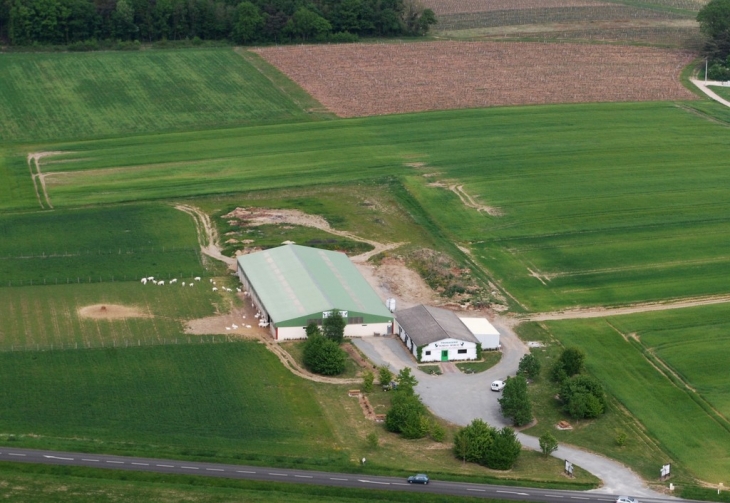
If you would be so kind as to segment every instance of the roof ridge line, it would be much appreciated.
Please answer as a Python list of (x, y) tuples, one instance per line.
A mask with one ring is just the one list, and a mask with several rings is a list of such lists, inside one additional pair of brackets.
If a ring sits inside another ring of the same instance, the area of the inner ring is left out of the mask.
[[(309, 277), (316, 286), (322, 296), (329, 304), (331, 310), (337, 309), (331, 298), (327, 294), (327, 293), (310, 269), (307, 266), (307, 262), (297, 253), (297, 249), (305, 247), (289, 244), (292, 249), (293, 253)], [(314, 248), (312, 249), (319, 250)]]

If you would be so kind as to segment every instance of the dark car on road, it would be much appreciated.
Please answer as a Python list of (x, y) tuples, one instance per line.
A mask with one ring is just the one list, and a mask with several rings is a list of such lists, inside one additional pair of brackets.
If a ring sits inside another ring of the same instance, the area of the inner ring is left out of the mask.
[(409, 476), (407, 480), (410, 484), (416, 483), (421, 484), (428, 484), (429, 482), (429, 477), (425, 474), (415, 474), (417, 475)]

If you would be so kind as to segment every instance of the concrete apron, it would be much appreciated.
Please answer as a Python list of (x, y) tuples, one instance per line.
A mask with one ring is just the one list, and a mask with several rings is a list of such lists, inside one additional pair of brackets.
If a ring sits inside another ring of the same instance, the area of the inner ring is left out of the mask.
[[(512, 424), (502, 416), (498, 400), (502, 393), (490, 391), (491, 381), (505, 378), (516, 373), (520, 359), (530, 350), (508, 327), (500, 327), (503, 356), (499, 363), (487, 371), (475, 374), (466, 374), (458, 372), (434, 376), (419, 371), (416, 362), (399, 338), (393, 336), (353, 339), (353, 343), (377, 366), (387, 365), (395, 373), (406, 367), (412, 368), (418, 382), (416, 390), (424, 402), (435, 415), (463, 427), (478, 417), (498, 429)], [(561, 444), (552, 455), (560, 459), (567, 460), (591, 473), (603, 481), (603, 486), (591, 492), (642, 497), (667, 497), (648, 488), (641, 478), (621, 463), (576, 447)], [(538, 437), (518, 433), (518, 437), (523, 446), (539, 451)]]

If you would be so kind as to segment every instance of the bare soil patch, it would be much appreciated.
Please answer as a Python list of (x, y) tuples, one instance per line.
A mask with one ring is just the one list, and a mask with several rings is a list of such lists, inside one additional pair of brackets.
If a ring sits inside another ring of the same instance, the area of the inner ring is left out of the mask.
[(612, 5), (604, 2), (589, 0), (423, 0), (424, 7), (432, 9), (437, 15), (443, 15), (463, 13), (489, 12), (507, 10), (545, 9), (554, 8), (577, 7), (587, 7)]
[(697, 99), (679, 81), (680, 71), (694, 58), (690, 52), (646, 47), (572, 44), (479, 42), (442, 41), (438, 42), (394, 44), (358, 44), (270, 47), (253, 50), (282, 71), (339, 116), (347, 117), (462, 108), (538, 104), (600, 102), (614, 102)]
[(129, 306), (110, 304), (96, 304), (79, 308), (77, 312), (80, 317), (84, 318), (113, 320), (114, 319), (139, 318), (152, 317), (149, 313), (138, 307), (134, 306)]

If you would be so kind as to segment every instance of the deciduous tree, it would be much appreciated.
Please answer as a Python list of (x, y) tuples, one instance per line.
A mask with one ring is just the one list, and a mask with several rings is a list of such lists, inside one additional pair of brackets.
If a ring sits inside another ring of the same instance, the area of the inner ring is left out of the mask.
[(501, 406), (502, 412), (505, 417), (511, 418), (515, 426), (519, 426), (527, 424), (532, 420), (532, 412), (531, 405), (527, 391), (527, 381), (523, 376), (509, 377), (502, 392), (502, 397), (498, 400)]

